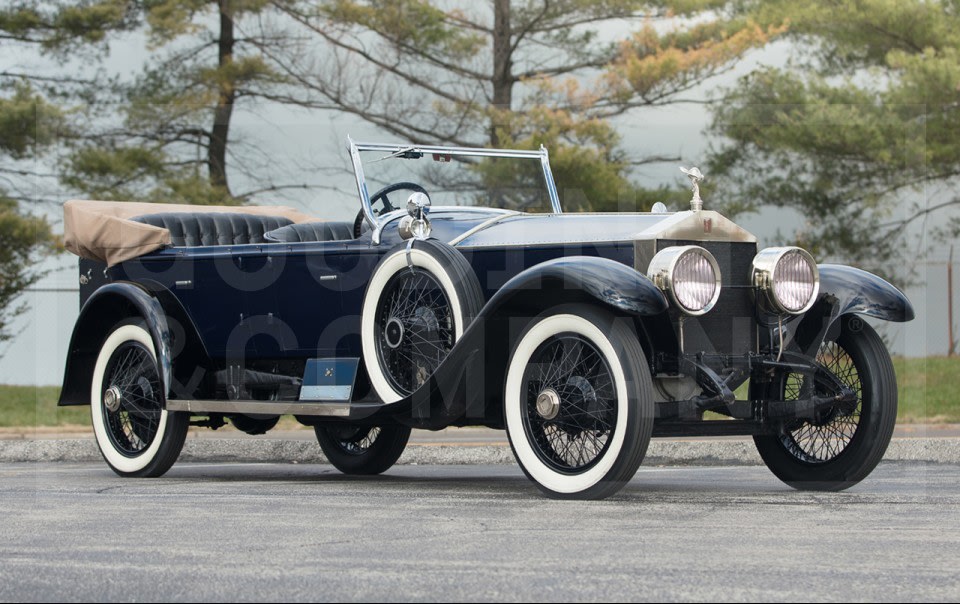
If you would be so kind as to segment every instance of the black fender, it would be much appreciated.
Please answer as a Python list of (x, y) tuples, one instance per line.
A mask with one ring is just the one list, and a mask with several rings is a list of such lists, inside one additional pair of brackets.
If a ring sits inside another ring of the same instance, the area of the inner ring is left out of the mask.
[[(607, 258), (578, 256), (550, 260), (526, 269), (508, 281), (486, 304), (480, 316), (489, 315), (508, 309), (517, 310), (534, 309), (538, 312), (547, 307), (562, 303), (592, 300), (603, 304), (615, 311), (640, 316), (654, 316), (666, 311), (669, 305), (665, 296), (648, 278), (631, 267)], [(545, 296), (549, 296), (549, 302), (545, 304)]]
[(122, 281), (105, 284), (91, 294), (82, 306), (69, 345), (63, 383), (58, 406), (90, 405), (91, 380), (95, 363), (103, 342), (111, 329), (122, 320), (135, 317), (141, 317), (151, 335), (157, 356), (161, 382), (164, 386), (164, 397), (172, 392), (178, 397), (191, 397), (200, 387), (203, 375), (195, 376), (197, 368), (206, 366), (209, 358), (193, 324), (180, 304), (168, 290), (159, 286), (151, 290), (149, 285)]
[(115, 282), (100, 287), (83, 304), (73, 331), (68, 351), (63, 384), (58, 406), (90, 405), (91, 380), (97, 357), (101, 346), (112, 327), (124, 319), (138, 316), (143, 318), (151, 335), (157, 356), (161, 382), (168, 389), (171, 372), (171, 336), (163, 309), (159, 301), (141, 286), (128, 282)]
[(429, 380), (413, 395), (384, 409), (394, 420), (414, 427), (436, 429), (460, 422), (498, 427), (502, 425), (503, 382), (514, 342), (530, 319), (549, 309), (563, 304), (586, 302), (604, 306), (639, 327), (641, 320), (663, 314), (669, 305), (663, 293), (646, 277), (631, 267), (609, 259), (593, 257), (563, 257), (533, 266), (515, 276), (494, 294)]
[(823, 264), (818, 266), (820, 274), (820, 291), (817, 302), (799, 321), (794, 339), (795, 347), (805, 354), (814, 354), (834, 326), (839, 326), (838, 320), (844, 315), (857, 314), (876, 319), (894, 322), (907, 322), (916, 318), (912, 304), (903, 292), (877, 275), (857, 268), (841, 265)]

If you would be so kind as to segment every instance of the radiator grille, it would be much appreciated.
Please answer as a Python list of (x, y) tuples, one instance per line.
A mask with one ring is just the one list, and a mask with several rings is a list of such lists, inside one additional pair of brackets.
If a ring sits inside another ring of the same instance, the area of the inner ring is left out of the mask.
[[(740, 354), (757, 349), (757, 328), (755, 318), (755, 303), (750, 282), (751, 263), (757, 252), (756, 243), (707, 242), (681, 240), (658, 240), (657, 251), (673, 246), (697, 245), (710, 251), (717, 260), (722, 275), (722, 290), (716, 306), (704, 316), (686, 318), (684, 329), (685, 352), (690, 353), (701, 352), (712, 352), (730, 354)], [(679, 311), (670, 311), (675, 320), (679, 317)]]

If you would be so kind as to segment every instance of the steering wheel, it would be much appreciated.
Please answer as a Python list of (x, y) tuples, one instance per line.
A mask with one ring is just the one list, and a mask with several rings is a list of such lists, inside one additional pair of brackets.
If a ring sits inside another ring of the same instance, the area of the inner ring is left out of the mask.
[[(425, 188), (418, 184), (404, 181), (391, 184), (381, 189), (370, 197), (371, 207), (379, 200), (383, 207), (379, 210), (373, 209), (374, 216), (381, 216), (398, 209), (388, 198), (388, 194), (401, 190), (406, 190), (428, 194)], [(356, 217), (354, 224), (354, 238), (359, 238), (362, 233), (363, 225), (365, 221), (365, 215), (362, 209)]]

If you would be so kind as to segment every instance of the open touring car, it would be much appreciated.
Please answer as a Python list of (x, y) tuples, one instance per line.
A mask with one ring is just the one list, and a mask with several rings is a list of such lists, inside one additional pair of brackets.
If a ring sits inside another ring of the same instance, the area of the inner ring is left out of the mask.
[(65, 203), (65, 245), (79, 256), (81, 312), (72, 336), (60, 405), (91, 405), (95, 438), (109, 467), (123, 476), (160, 476), (176, 461), (190, 424), (217, 428), (229, 422), (249, 434), (263, 434), (287, 414), (312, 427), (329, 462), (346, 473), (373, 474), (385, 471), (400, 457), (412, 428), (481, 425), (505, 430), (521, 468), (543, 492), (553, 497), (600, 498), (614, 494), (634, 475), (654, 435), (752, 435), (763, 460), (778, 477), (796, 488), (843, 489), (865, 478), (880, 461), (895, 426), (897, 389), (891, 360), (880, 338), (863, 318), (908, 322), (914, 313), (903, 293), (880, 278), (852, 267), (816, 263), (802, 248), (780, 247), (758, 250), (756, 238), (715, 211), (703, 209), (698, 192), (699, 170), (687, 170), (695, 188), (690, 210), (669, 212), (660, 203), (649, 213), (563, 213), (546, 152), (349, 143), (360, 208), (355, 222), (325, 221), (286, 207), (208, 207), (77, 201)]

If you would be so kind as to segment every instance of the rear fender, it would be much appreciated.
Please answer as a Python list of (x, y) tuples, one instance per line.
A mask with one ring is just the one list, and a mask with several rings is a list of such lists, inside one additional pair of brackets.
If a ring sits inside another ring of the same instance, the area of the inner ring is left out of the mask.
[(124, 319), (141, 317), (150, 333), (157, 356), (161, 380), (165, 393), (169, 388), (172, 361), (171, 350), (171, 335), (161, 303), (146, 290), (138, 285), (128, 282), (115, 282), (100, 287), (86, 301), (80, 311), (71, 339), (68, 351), (63, 385), (58, 405), (63, 406), (90, 405), (91, 381), (95, 364), (102, 344), (113, 327)]
[(113, 327), (122, 320), (133, 318), (141, 318), (151, 335), (157, 356), (165, 396), (170, 395), (176, 398), (195, 398), (205, 384), (206, 371), (210, 366), (210, 358), (195, 325), (174, 294), (158, 283), (146, 281), (142, 283), (116, 282), (101, 286), (91, 294), (82, 307), (71, 338), (59, 406), (90, 405), (91, 380), (95, 363), (102, 344)]

